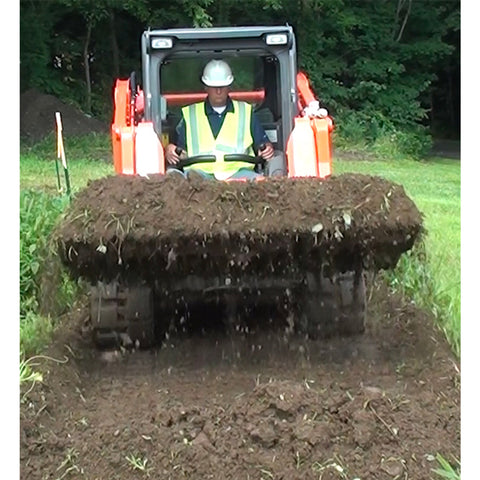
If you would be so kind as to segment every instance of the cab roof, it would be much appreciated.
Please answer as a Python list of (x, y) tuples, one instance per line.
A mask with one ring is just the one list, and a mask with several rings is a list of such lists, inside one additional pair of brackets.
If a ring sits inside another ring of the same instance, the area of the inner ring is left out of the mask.
[(292, 27), (287, 24), (283, 26), (246, 26), (224, 27), (192, 28), (164, 29), (148, 29), (144, 34), (151, 36), (168, 36), (175, 37), (180, 40), (216, 39), (227, 38), (256, 38), (266, 34), (285, 33), (293, 33)]

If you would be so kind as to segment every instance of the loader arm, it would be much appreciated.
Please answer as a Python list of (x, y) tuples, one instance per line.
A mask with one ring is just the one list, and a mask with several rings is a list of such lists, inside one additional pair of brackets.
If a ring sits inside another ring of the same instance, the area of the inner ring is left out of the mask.
[(133, 175), (138, 174), (143, 175), (161, 173), (165, 173), (164, 150), (154, 129), (153, 122), (144, 120), (140, 118), (143, 112), (144, 95), (142, 91), (137, 89), (131, 78), (126, 80), (117, 79), (114, 92), (114, 117), (111, 129), (114, 167), (117, 174)]
[(332, 158), (331, 135), (333, 124), (325, 109), (320, 108), (318, 100), (311, 88), (307, 76), (302, 72), (298, 72), (296, 77), (299, 113), (294, 119), (294, 127), (287, 142), (287, 155), (289, 177), (310, 176), (326, 179), (332, 175)]

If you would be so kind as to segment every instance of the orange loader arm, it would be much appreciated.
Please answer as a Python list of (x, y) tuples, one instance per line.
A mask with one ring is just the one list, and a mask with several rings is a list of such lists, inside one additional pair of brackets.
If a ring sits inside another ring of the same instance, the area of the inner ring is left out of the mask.
[(131, 92), (128, 80), (117, 80), (114, 92), (114, 117), (111, 130), (114, 166), (116, 173), (135, 174), (135, 169), (134, 140), (135, 128), (131, 119), (131, 112), (130, 108)]
[(153, 127), (153, 122), (137, 121), (137, 117), (143, 109), (143, 91), (132, 93), (129, 80), (118, 79), (115, 84), (114, 97), (114, 116), (111, 128), (114, 167), (117, 174), (134, 175), (138, 174), (143, 175), (165, 173), (164, 150)]
[(326, 179), (332, 175), (332, 160), (331, 133), (333, 129), (333, 122), (325, 108), (320, 108), (318, 101), (310, 86), (309, 80), (303, 72), (298, 72), (297, 77), (297, 84), (299, 115), (294, 118), (294, 127), (287, 142), (287, 153), (288, 171), (290, 177), (305, 176), (312, 176)]

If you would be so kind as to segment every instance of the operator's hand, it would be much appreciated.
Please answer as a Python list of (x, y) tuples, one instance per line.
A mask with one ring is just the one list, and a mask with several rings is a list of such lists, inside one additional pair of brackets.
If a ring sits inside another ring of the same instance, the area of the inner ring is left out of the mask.
[(177, 164), (181, 158), (186, 158), (186, 153), (184, 150), (179, 156), (176, 152), (177, 146), (173, 144), (168, 144), (165, 150), (165, 156), (168, 164)]
[(268, 142), (263, 145), (265, 145), (263, 149), (259, 149), (258, 154), (260, 156), (266, 160), (270, 160), (274, 155), (274, 150), (273, 145), (269, 142)]

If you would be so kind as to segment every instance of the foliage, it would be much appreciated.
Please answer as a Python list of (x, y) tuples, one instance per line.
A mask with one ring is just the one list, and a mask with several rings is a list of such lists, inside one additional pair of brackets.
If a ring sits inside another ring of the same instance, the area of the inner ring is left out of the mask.
[(441, 454), (437, 454), (437, 460), (441, 467), (436, 469), (431, 470), (436, 474), (437, 474), (439, 478), (450, 480), (460, 480), (461, 477), (460, 472), (460, 462), (455, 458), (455, 462), (458, 466), (454, 468)]
[[(395, 2), (327, 2), (310, 2), (315, 14), (307, 16), (300, 8), (299, 14), (303, 18), (302, 27), (298, 29), (300, 66), (309, 72), (313, 85), (317, 87), (320, 97), (336, 119), (338, 125), (354, 121), (350, 117), (360, 116), (366, 143), (371, 143), (384, 133), (384, 129), (409, 131), (426, 122), (429, 105), (427, 94), (435, 77), (435, 71), (439, 64), (451, 51), (452, 47), (442, 42), (441, 12), (436, 6), (416, 3), (412, 8), (404, 34), (400, 40), (395, 34)], [(318, 42), (310, 41), (316, 35)]]
[[(297, 37), (299, 67), (307, 72), (322, 101), (334, 116), (338, 125), (346, 125), (343, 132), (365, 138), (365, 143), (372, 143), (380, 137), (393, 131), (414, 131), (421, 144), (423, 133), (417, 125), (427, 125), (434, 120), (447, 123), (450, 129), (457, 128), (459, 120), (455, 115), (459, 97), (454, 90), (459, 87), (459, 52), (460, 0), (438, 0), (434, 2), (409, 2), (402, 0), (369, 1), (347, 0), (302, 0), (253, 0), (239, 1), (187, 0), (53, 0), (49, 2), (20, 0), (21, 92), (33, 86), (92, 111), (94, 115), (108, 117), (111, 111), (112, 87), (116, 76), (126, 78), (133, 69), (141, 73), (139, 40), (142, 32), (146, 27), (165, 28), (263, 24), (267, 25), (288, 23), (294, 27)], [(359, 119), (360, 125), (353, 127), (354, 119)], [(443, 88), (438, 79), (449, 83)]]
[(34, 190), (21, 190), (20, 195), (20, 347), (22, 352), (29, 354), (37, 352), (50, 338), (54, 325), (48, 312), (58, 313), (59, 310), (72, 303), (76, 293), (76, 288), (60, 269), (55, 254), (51, 249), (49, 240), (51, 231), (68, 202), (66, 197), (54, 197), (43, 192)]
[(28, 382), (42, 382), (43, 378), (41, 374), (31, 369), (31, 359), (27, 360), (20, 360), (20, 384)]
[(20, 191), (20, 312), (21, 318), (25, 317), (28, 311), (37, 310), (39, 305), (40, 275), (43, 261), (47, 258), (49, 234), (53, 227), (58, 217), (66, 205), (67, 198), (51, 197), (42, 192), (32, 190)]
[[(69, 202), (67, 197), (58, 195), (54, 163), (55, 153), (55, 138), (48, 137), (34, 145), (21, 144), (20, 175), (20, 340), (20, 350), (26, 355), (36, 354), (48, 342), (56, 325), (55, 318), (75, 301), (85, 286), (73, 282), (61, 267), (60, 261), (50, 239), (51, 233)], [(78, 137), (69, 137), (65, 139), (65, 145), (68, 152), (69, 168), (73, 194), (85, 186), (89, 180), (114, 173), (111, 158), (111, 140), (109, 134), (90, 134)]]
[(338, 149), (347, 145), (351, 148), (360, 149), (370, 146), (370, 151), (385, 156), (395, 158), (405, 156), (416, 158), (426, 156), (432, 147), (432, 139), (426, 128), (421, 125), (416, 125), (404, 130), (382, 114), (378, 113), (370, 115), (363, 111), (353, 112), (342, 120), (335, 129), (335, 144)]
[(432, 260), (426, 251), (425, 244), (420, 244), (411, 251), (406, 253), (400, 260), (394, 271), (385, 272), (385, 276), (389, 279), (392, 288), (401, 292), (416, 303), (419, 307), (427, 309), (436, 317), (439, 326), (443, 331), (455, 354), (460, 355), (460, 332), (459, 325), (455, 328), (448, 324), (448, 319), (459, 318), (460, 312), (459, 305), (455, 303), (457, 299), (448, 291), (443, 290), (441, 282), (438, 282), (438, 274), (435, 275)]
[(33, 310), (28, 310), (23, 318), (21, 318), (20, 327), (20, 354), (26, 358), (41, 351), (50, 342), (54, 329), (54, 322), (51, 317), (41, 315)]

